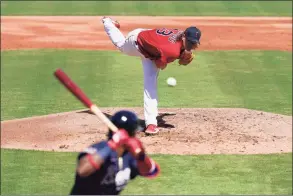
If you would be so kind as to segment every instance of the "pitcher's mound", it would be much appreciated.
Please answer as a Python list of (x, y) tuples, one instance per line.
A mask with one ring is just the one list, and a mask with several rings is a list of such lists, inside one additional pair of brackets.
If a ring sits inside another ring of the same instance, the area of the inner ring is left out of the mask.
[[(148, 153), (175, 154), (246, 154), (292, 152), (292, 117), (281, 115), (245, 109), (193, 109), (189, 108), (179, 109), (160, 109), (159, 121), (160, 133), (155, 136), (145, 136), (143, 132), (137, 135), (142, 139)], [(65, 113), (1, 122), (1, 148), (36, 149), (40, 150), (69, 151), (80, 151), (97, 141), (106, 138), (107, 128), (97, 117), (86, 110)], [(143, 108), (102, 108), (102, 111), (109, 116), (121, 109), (128, 109), (136, 112), (142, 120), (143, 119)], [(141, 120), (141, 126), (145, 121)]]

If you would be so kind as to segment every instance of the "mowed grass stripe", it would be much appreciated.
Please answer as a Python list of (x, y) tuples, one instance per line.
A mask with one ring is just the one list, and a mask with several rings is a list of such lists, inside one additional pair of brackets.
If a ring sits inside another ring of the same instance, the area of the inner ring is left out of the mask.
[[(70, 107), (71, 109), (84, 108), (69, 92), (66, 92), (65, 88), (54, 78), (53, 73), (57, 68), (70, 69), (69, 76), (78, 76), (73, 79), (86, 93), (92, 96), (95, 95), (97, 99), (94, 100), (103, 100), (104, 102), (111, 99), (113, 93), (112, 88), (112, 82), (109, 76), (112, 72), (112, 66), (107, 66), (114, 63), (109, 61), (113, 59), (105, 53), (98, 56), (93, 52), (85, 53), (78, 57), (73, 57), (80, 52), (69, 53), (63, 50), (60, 55), (58, 51), (52, 52), (44, 51), (42, 52), (33, 50), (31, 51), (18, 51), (18, 59), (15, 59), (13, 54), (6, 56), (8, 57), (7, 62), (9, 62), (8, 69), (2, 66), (2, 78), (1, 87), (10, 86), (2, 95), (2, 107), (8, 106), (7, 103), (8, 102), (15, 106), (14, 112), (18, 112), (19, 117), (29, 115), (48, 114), (52, 112), (67, 111)], [(2, 57), (2, 65), (6, 64), (6, 58)], [(96, 87), (105, 89), (102, 93)], [(0, 111), (5, 114), (6, 110), (4, 109)], [(99, 59), (103, 59), (102, 63)]]
[[(1, 120), (19, 118), (81, 109), (85, 107), (71, 95), (53, 76), (53, 72), (60, 67), (80, 86), (91, 99), (102, 107), (143, 107), (143, 72), (140, 58), (130, 57), (115, 51), (43, 50), (30, 50), (28, 51), (2, 51), (1, 82)], [(221, 51), (217, 52), (199, 52), (190, 65), (180, 67), (175, 63), (170, 64), (166, 70), (160, 72), (158, 84), (159, 100), (159, 107), (241, 107), (291, 115), (293, 110), (291, 101), (292, 93), (292, 63), (292, 56), (290, 52), (268, 51)], [(174, 89), (167, 86), (166, 79), (171, 76), (177, 78), (177, 85)]]
[[(289, 114), (293, 112), (289, 100), (292, 100), (292, 77), (285, 73), (287, 72), (285, 71), (292, 72), (292, 64), (289, 64), (290, 60), (292, 63), (292, 55), (285, 56), (280, 54), (275, 56), (273, 52), (254, 51), (250, 58), (247, 54), (234, 51), (230, 51), (229, 53), (215, 52), (213, 54), (213, 58), (210, 60), (214, 65), (221, 64), (221, 66), (213, 66), (212, 70), (217, 80), (216, 84), (220, 87), (223, 94), (229, 94), (237, 98), (241, 97), (243, 101), (243, 107), (253, 109), (262, 110), (262, 108), (267, 108), (272, 111), (276, 108), (283, 108), (284, 113)], [(286, 57), (288, 63), (286, 66), (283, 61)], [(235, 56), (232, 59), (231, 56)], [(233, 104), (231, 104), (232, 108)]]
[[(201, 155), (195, 156), (151, 155), (160, 165), (162, 169), (161, 175), (156, 179), (150, 180), (142, 178), (138, 178), (127, 187), (123, 194), (227, 194), (289, 194), (292, 190), (292, 152), (285, 154), (257, 155)], [(9, 150), (1, 149), (2, 164), (1, 169), (1, 182), (2, 194), (68, 194), (74, 181), (74, 174), (76, 163), (76, 153), (45, 152), (39, 151)]]
[(1, 2), (1, 15), (82, 15), (130, 15), (171, 16), (292, 16), (292, 1), (173, 1), (171, 2), (163, 1), (85, 1), (9, 1)]

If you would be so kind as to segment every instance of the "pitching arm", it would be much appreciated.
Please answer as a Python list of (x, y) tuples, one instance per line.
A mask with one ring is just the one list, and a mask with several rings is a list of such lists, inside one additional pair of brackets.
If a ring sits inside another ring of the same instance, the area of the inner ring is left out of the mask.
[(165, 56), (161, 53), (161, 57), (158, 59), (154, 60), (155, 63), (157, 68), (162, 69), (160, 70), (164, 70), (167, 66), (167, 60)]

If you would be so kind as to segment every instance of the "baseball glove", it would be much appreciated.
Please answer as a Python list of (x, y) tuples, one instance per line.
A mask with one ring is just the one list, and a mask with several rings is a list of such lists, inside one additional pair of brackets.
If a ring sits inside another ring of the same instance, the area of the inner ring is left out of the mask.
[(193, 60), (194, 56), (192, 52), (190, 51), (184, 50), (181, 54), (179, 58), (178, 64), (179, 63), (181, 65), (187, 65)]

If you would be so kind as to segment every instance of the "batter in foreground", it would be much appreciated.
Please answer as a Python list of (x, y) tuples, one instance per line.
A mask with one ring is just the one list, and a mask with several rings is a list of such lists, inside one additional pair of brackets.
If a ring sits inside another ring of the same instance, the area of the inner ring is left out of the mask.
[(156, 177), (160, 171), (159, 166), (146, 154), (143, 146), (139, 139), (135, 135), (138, 128), (138, 120), (137, 115), (129, 111), (121, 110), (113, 115), (111, 119), (113, 123), (119, 130), (115, 134), (109, 129), (108, 136), (108, 140), (97, 143), (92, 145), (79, 154), (75, 178), (75, 182), (70, 194), (71, 195), (118, 195), (125, 187), (129, 181), (139, 176), (150, 178)]
[(158, 99), (157, 82), (159, 71), (165, 69), (169, 63), (179, 59), (179, 64), (184, 65), (188, 65), (193, 59), (193, 50), (197, 49), (200, 43), (201, 32), (197, 27), (191, 26), (184, 30), (163, 28), (153, 29), (136, 29), (132, 31), (125, 37), (119, 29), (120, 28), (120, 24), (108, 17), (103, 17), (102, 20), (105, 30), (112, 42), (121, 52), (130, 56), (136, 56), (141, 58), (144, 76), (144, 114), (146, 127), (145, 134), (156, 134), (160, 131), (157, 126), (158, 106)]

